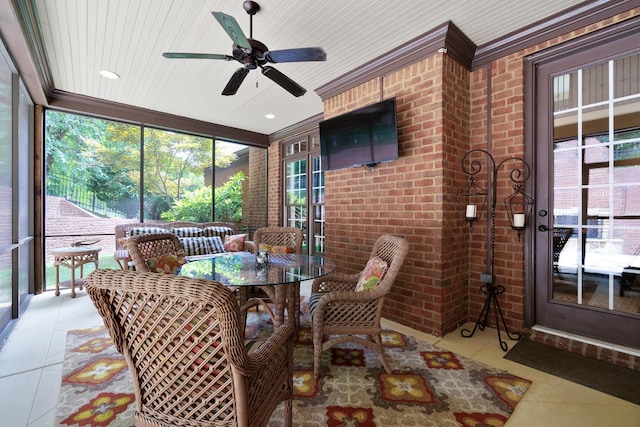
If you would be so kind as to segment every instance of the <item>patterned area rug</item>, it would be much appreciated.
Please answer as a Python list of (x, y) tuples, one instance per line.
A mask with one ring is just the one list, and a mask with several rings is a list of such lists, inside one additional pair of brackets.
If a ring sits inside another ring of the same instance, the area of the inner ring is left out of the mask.
[[(530, 385), (530, 381), (490, 367), (393, 331), (384, 332), (383, 337), (389, 362), (395, 372), (386, 374), (376, 354), (365, 349), (347, 345), (323, 353), (321, 380), (317, 382), (313, 376), (313, 349), (308, 318), (303, 320), (294, 356), (296, 367), (294, 374), (295, 395), (293, 417), (293, 426), (357, 426), (362, 427), (421, 426), (500, 426), (504, 424)], [(69, 331), (56, 422), (57, 426), (134, 426), (133, 416), (135, 405), (132, 385), (126, 364), (102, 326), (91, 329)], [(269, 332), (270, 327), (266, 313), (249, 313), (247, 336), (253, 340)], [(282, 426), (282, 406), (274, 412), (269, 426)]]

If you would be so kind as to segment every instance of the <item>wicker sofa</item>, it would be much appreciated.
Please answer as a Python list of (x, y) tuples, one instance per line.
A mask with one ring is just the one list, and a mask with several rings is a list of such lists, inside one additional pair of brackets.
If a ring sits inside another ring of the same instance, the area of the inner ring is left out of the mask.
[[(212, 238), (216, 236), (220, 237), (220, 241), (223, 243), (227, 235), (231, 236), (236, 234), (236, 224), (228, 222), (209, 222), (201, 223), (181, 221), (159, 223), (154, 222), (142, 223), (132, 223), (120, 224), (115, 226), (115, 235), (116, 249), (114, 253), (114, 258), (119, 265), (121, 269), (128, 269), (131, 261), (129, 254), (123, 244), (126, 239), (134, 235), (168, 231), (175, 234), (181, 241), (187, 255), (201, 255), (211, 252), (225, 251), (217, 243), (215, 248), (211, 248), (211, 244), (204, 245), (197, 242)], [(253, 249), (250, 242), (247, 242), (245, 246), (242, 250), (252, 251)]]

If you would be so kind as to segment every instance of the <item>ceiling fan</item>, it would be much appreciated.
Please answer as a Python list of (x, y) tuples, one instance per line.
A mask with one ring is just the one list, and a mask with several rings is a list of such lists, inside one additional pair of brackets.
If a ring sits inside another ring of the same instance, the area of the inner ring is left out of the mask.
[(211, 12), (233, 41), (232, 55), (196, 53), (164, 52), (163, 57), (170, 58), (219, 59), (228, 61), (235, 60), (244, 65), (236, 70), (223, 90), (222, 95), (234, 95), (250, 71), (259, 67), (264, 75), (296, 97), (304, 95), (307, 90), (276, 69), (266, 64), (272, 63), (316, 61), (326, 61), (326, 52), (320, 47), (297, 48), (271, 51), (260, 41), (253, 39), (253, 28), (252, 17), (260, 10), (260, 6), (254, 1), (244, 1), (243, 8), (250, 16), (250, 36), (246, 37), (235, 18), (221, 12)]

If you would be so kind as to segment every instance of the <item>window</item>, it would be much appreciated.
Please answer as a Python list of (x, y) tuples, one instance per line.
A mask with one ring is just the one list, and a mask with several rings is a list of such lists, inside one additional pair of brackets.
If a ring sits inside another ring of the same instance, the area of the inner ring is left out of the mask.
[(301, 228), (304, 234), (303, 252), (311, 254), (324, 252), (325, 221), (324, 198), (324, 174), (322, 167), (320, 153), (319, 138), (317, 130), (288, 140), (283, 143), (284, 171), (284, 211), (285, 225)]
[[(77, 242), (94, 243), (101, 248), (99, 264), (101, 268), (119, 268), (113, 257), (115, 249), (114, 225), (129, 222), (142, 222), (191, 221), (196, 222), (221, 221), (237, 223), (237, 229), (247, 231), (266, 225), (266, 150), (237, 143), (215, 140), (210, 137), (185, 133), (51, 110), (45, 112), (45, 181), (46, 189), (45, 212), (45, 231), (46, 289), (52, 289), (56, 282), (51, 249), (70, 246)], [(60, 269), (61, 281), (70, 279), (70, 269)]]

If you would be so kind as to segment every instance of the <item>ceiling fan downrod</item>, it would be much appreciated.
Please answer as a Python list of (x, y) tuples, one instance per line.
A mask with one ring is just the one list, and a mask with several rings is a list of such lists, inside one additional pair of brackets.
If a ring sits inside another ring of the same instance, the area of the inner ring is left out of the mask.
[(250, 32), (249, 37), (253, 39), (253, 21), (252, 19), (255, 14), (260, 10), (260, 8), (259, 4), (253, 1), (244, 1), (243, 6), (244, 10), (250, 15)]

